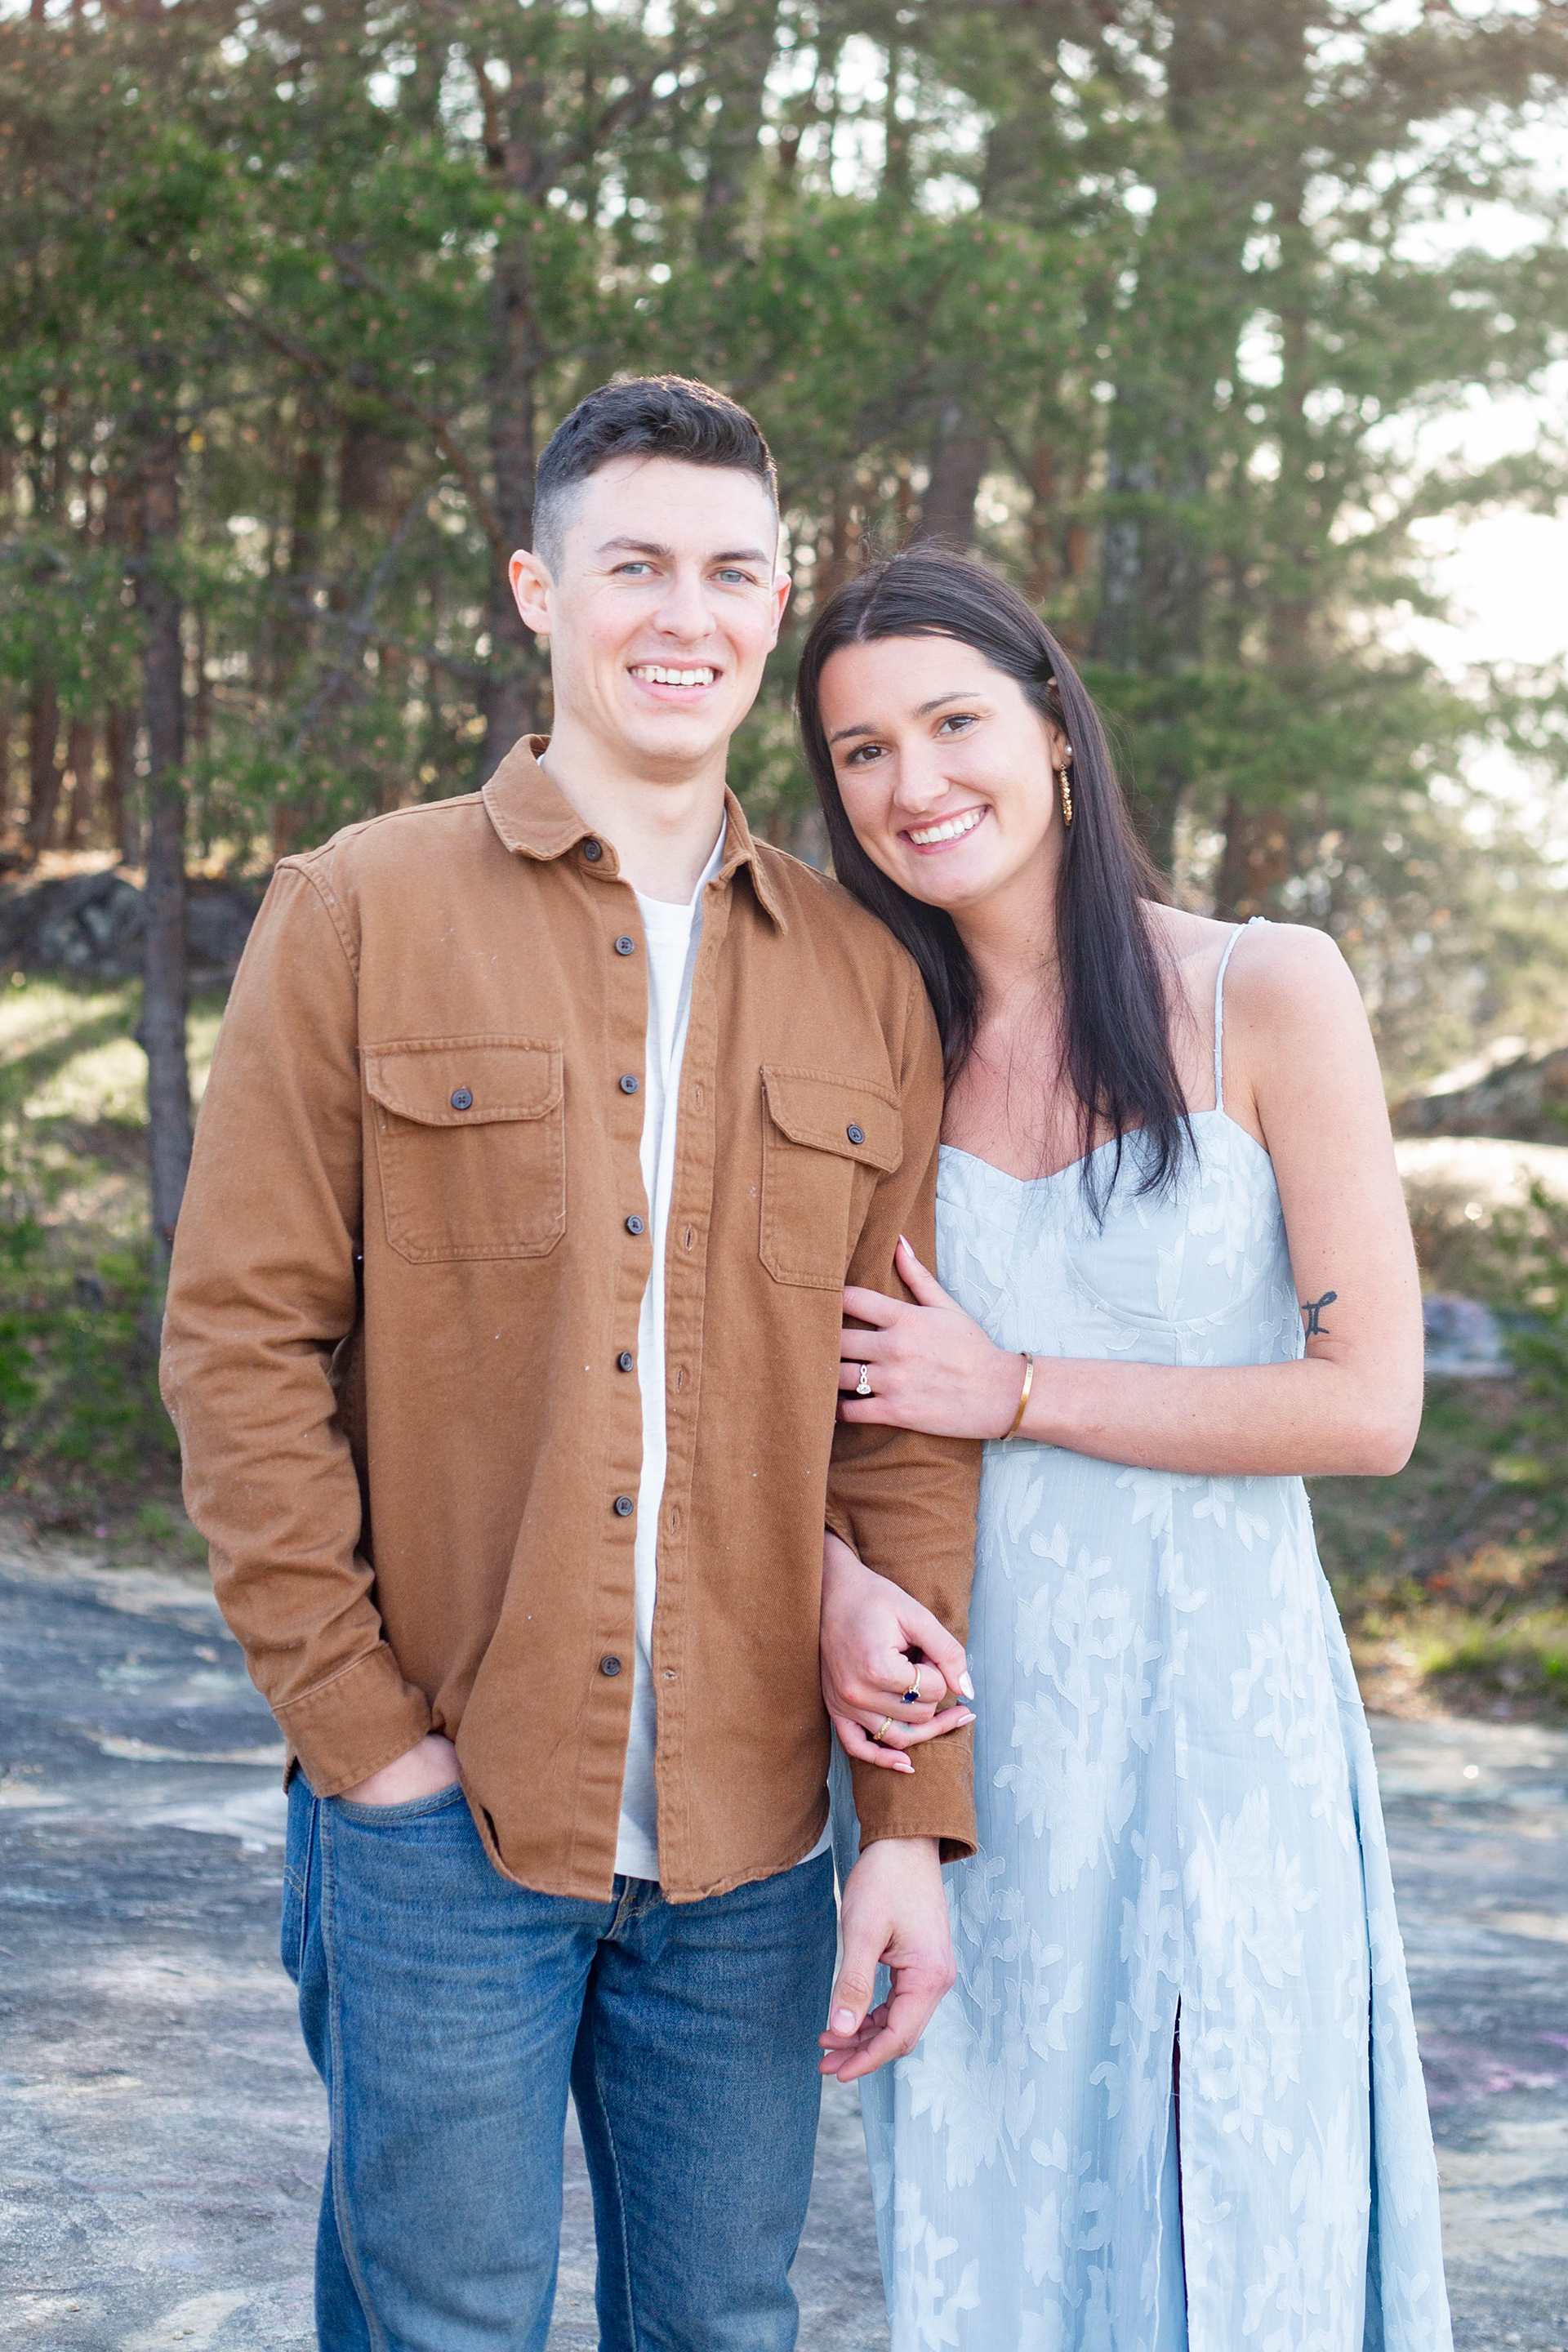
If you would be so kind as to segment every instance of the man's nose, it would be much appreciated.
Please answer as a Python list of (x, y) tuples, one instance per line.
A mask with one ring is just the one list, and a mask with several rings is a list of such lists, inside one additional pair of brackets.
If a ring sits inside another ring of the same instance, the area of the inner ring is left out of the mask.
[(660, 633), (691, 644), (710, 635), (713, 625), (704, 580), (696, 572), (688, 574), (676, 573), (661, 601), (655, 623)]

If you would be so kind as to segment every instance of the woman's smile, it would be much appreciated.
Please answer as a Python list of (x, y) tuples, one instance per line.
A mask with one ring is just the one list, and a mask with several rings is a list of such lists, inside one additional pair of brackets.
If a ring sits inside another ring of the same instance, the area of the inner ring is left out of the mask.
[(973, 833), (989, 813), (986, 805), (977, 805), (940, 819), (924, 821), (921, 824), (903, 828), (903, 837), (912, 847), (923, 853), (942, 850), (954, 842), (965, 839)]

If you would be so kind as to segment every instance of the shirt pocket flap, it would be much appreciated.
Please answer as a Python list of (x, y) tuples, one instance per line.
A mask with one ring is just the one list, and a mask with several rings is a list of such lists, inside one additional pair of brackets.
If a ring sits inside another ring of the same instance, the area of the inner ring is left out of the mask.
[(895, 1098), (885, 1086), (826, 1072), (763, 1066), (762, 1075), (769, 1115), (774, 1126), (792, 1142), (844, 1158), (887, 1173), (898, 1169), (902, 1156), (901, 1120)]
[(376, 1102), (397, 1117), (428, 1127), (459, 1127), (540, 1119), (560, 1106), (563, 1090), (562, 1044), (491, 1036), (408, 1040), (364, 1050), (363, 1059), (366, 1088)]

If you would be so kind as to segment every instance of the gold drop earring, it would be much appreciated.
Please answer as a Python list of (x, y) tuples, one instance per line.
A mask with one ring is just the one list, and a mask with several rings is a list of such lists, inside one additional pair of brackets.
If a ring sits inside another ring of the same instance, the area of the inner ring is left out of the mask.
[(1073, 821), (1073, 803), (1069, 775), (1069, 770), (1073, 756), (1072, 748), (1069, 742), (1065, 748), (1065, 758), (1058, 775), (1064, 827), (1070, 827)]

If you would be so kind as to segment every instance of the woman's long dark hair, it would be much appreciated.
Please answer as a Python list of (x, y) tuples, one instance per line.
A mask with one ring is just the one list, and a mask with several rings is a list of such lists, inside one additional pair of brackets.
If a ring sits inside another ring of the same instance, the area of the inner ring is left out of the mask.
[[(1099, 1214), (1120, 1173), (1123, 1139), (1141, 1129), (1142, 1191), (1157, 1191), (1173, 1181), (1190, 1137), (1185, 1101), (1171, 1047), (1166, 992), (1144, 900), (1166, 896), (1131, 818), (1094, 704), (1058, 644), (1022, 596), (976, 561), (954, 552), (921, 548), (873, 563), (828, 599), (808, 632), (797, 676), (796, 706), (806, 754), (824, 810), (837, 877), (911, 952), (922, 973), (939, 1025), (950, 1085), (973, 1049), (981, 1009), (979, 978), (951, 915), (910, 895), (882, 873), (860, 844), (846, 814), (821, 717), (821, 677), (830, 656), (847, 646), (893, 638), (941, 635), (966, 645), (1018, 684), (1032, 707), (1070, 741), (1073, 814), (1060, 864), (1056, 923), (1064, 1014), (1063, 1073), (1079, 1105), (1083, 1189)], [(1102, 1182), (1090, 1153), (1096, 1129), (1104, 1126), (1117, 1145), (1109, 1182)]]

